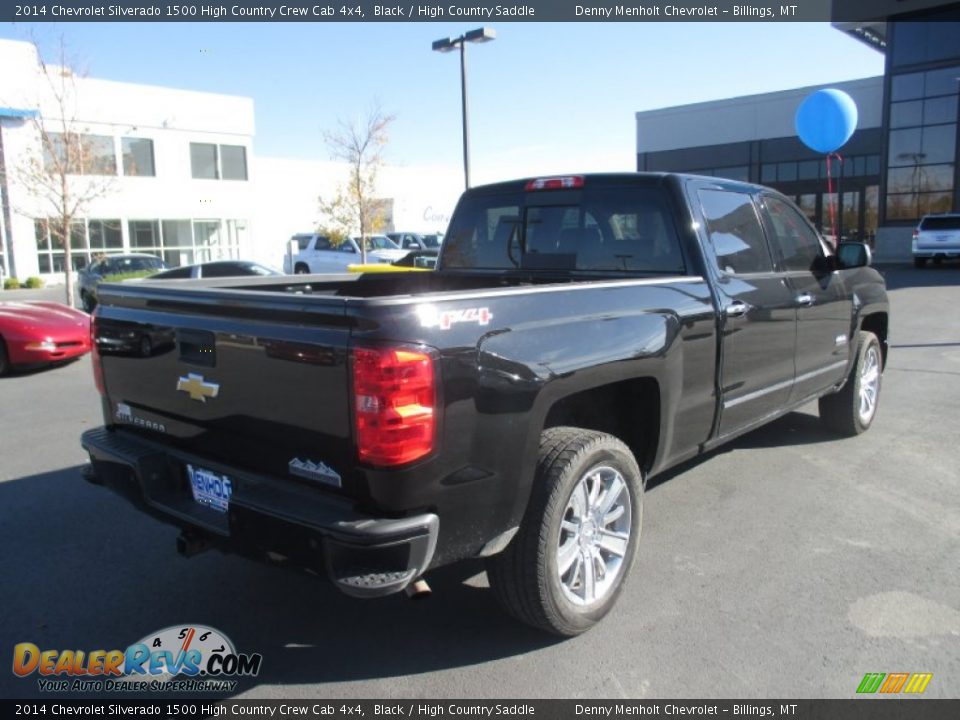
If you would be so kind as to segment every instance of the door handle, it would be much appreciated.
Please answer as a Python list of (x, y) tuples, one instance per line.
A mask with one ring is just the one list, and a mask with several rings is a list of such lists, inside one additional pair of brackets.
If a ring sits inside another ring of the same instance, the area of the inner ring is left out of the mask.
[(814, 304), (814, 298), (811, 294), (807, 293), (802, 293), (795, 298), (796, 303), (801, 306), (808, 307)]
[(742, 301), (737, 300), (725, 307), (724, 312), (727, 318), (741, 317), (747, 314), (750, 309), (750, 305)]

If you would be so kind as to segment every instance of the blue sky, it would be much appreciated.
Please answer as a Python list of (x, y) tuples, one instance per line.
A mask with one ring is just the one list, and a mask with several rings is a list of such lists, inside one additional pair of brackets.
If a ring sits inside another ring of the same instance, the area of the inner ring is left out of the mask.
[[(572, 23), (490, 23), (499, 36), (493, 43), (468, 47), (472, 155), (475, 175), (497, 175), (497, 165), (531, 166), (559, 157), (570, 158), (570, 171), (635, 168), (634, 111), (883, 74), (883, 56), (824, 23), (669, 23)], [(459, 64), (458, 55), (431, 52), (432, 40), (474, 28), (478, 23), (196, 23), (115, 23), (17, 24), (0, 25), (0, 38), (36, 39), (51, 59), (62, 34), (76, 65), (93, 77), (254, 97), (256, 113), (255, 151), (258, 155), (327, 159), (321, 132), (334, 126), (338, 117), (357, 118), (376, 100), (396, 117), (386, 160), (398, 165), (461, 164)]]

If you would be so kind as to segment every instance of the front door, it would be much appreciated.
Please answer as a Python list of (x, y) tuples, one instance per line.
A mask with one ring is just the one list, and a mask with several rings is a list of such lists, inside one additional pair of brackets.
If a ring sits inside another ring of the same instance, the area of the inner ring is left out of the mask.
[(724, 189), (700, 188), (698, 193), (709, 241), (708, 254), (716, 269), (721, 315), (721, 363), (720, 374), (721, 408), (719, 436), (729, 435), (776, 412), (786, 404), (791, 392), (795, 369), (796, 315), (793, 290), (783, 273), (777, 271), (751, 195)]
[(767, 226), (778, 267), (784, 274), (791, 290), (797, 311), (796, 376), (790, 402), (798, 402), (831, 387), (843, 378), (855, 338), (851, 335), (852, 299), (842, 280), (841, 273), (829, 269), (823, 247), (817, 234), (796, 208), (779, 197), (768, 195), (763, 197), (761, 213)]

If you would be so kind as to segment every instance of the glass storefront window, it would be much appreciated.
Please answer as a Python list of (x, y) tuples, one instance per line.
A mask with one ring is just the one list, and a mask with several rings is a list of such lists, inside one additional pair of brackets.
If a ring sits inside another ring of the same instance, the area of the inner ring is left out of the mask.
[(918, 99), (914, 101), (890, 103), (890, 116), (889, 123), (891, 128), (896, 128), (916, 126), (921, 125), (923, 121), (923, 109), (924, 103)]
[(891, 78), (891, 101), (913, 100), (922, 98), (924, 95), (924, 77), (923, 73), (911, 73), (907, 74), (896, 75)]

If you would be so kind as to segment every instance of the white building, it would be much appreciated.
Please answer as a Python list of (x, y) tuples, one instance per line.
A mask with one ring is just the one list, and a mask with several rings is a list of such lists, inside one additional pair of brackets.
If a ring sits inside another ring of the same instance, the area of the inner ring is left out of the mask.
[[(39, 113), (48, 134), (63, 126), (61, 114), (69, 114), (68, 129), (81, 135), (91, 162), (72, 181), (78, 186), (90, 180), (108, 186), (103, 195), (91, 201), (71, 232), (75, 268), (84, 265), (94, 253), (136, 251), (158, 254), (172, 265), (239, 255), (250, 241), (253, 190), (249, 170), (254, 130), (253, 101), (245, 98), (66, 76), (57, 67), (42, 72), (32, 44), (0, 40), (0, 138), (6, 172), (3, 177), (3, 266), (21, 278), (39, 274), (53, 280), (64, 271), (64, 250), (51, 240), (44, 218), (55, 215), (49, 206), (32, 195), (25, 167), (43, 157), (40, 135), (32, 116)], [(54, 93), (50, 81), (63, 84), (67, 91)], [(57, 97), (66, 97), (66, 113), (60, 113)]]
[[(64, 250), (51, 236), (46, 219), (57, 214), (33, 194), (25, 167), (44, 160), (38, 117), (48, 134), (62, 128), (65, 114), (71, 132), (81, 135), (86, 167), (69, 180), (77, 188), (93, 182), (108, 189), (78, 213), (71, 240), (74, 268), (82, 267), (99, 253), (146, 252), (160, 256), (171, 266), (222, 258), (243, 257), (280, 267), (287, 239), (294, 233), (313, 230), (321, 221), (318, 197), (333, 193), (348, 169), (338, 163), (254, 156), (254, 102), (248, 98), (61, 75), (60, 68), (41, 69), (33, 44), (0, 39), (0, 171), (0, 265), (5, 273), (22, 279), (36, 274), (51, 282), (63, 281)], [(390, 210), (387, 229), (433, 232), (444, 230), (463, 183), (458, 167), (386, 167), (381, 170), (380, 191)], [(67, 93), (51, 91), (49, 78), (67, 88)], [(61, 112), (57, 97), (67, 95), (66, 112)]]

